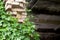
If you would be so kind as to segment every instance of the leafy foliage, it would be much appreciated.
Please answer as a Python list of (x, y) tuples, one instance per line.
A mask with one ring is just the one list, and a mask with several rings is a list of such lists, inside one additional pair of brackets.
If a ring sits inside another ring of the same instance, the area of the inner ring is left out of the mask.
[(39, 35), (36, 31), (35, 33), (35, 26), (32, 22), (31, 23), (27, 17), (24, 23), (18, 23), (16, 18), (12, 17), (10, 14), (5, 12), (5, 10), (3, 0), (0, 0), (0, 40), (39, 40)]

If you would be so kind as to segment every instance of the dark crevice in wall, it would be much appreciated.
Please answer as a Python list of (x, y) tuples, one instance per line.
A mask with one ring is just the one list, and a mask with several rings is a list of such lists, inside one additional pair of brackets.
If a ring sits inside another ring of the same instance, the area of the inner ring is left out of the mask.
[(47, 8), (39, 9), (36, 8), (32, 9), (33, 14), (42, 14), (51, 15), (55, 15), (60, 16), (60, 11), (52, 11), (45, 9)]

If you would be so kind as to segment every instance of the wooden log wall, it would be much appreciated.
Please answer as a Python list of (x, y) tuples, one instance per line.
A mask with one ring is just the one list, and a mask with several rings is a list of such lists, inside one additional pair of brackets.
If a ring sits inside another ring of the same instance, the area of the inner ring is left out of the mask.
[[(31, 1), (29, 6), (28, 6), (30, 9), (32, 9), (32, 14), (35, 17), (30, 20), (33, 21), (35, 23), (38, 32), (40, 32), (40, 35), (41, 35), (41, 40), (60, 40), (60, 1), (59, 0), (35, 0), (35, 1)], [(36, 2), (34, 3), (34, 2)], [(32, 4), (33, 4), (33, 5)], [(32, 6), (31, 6), (32, 5)]]
[[(30, 20), (33, 21), (35, 23), (37, 31), (40, 33), (41, 39), (42, 40), (58, 40), (56, 39), (60, 40), (60, 16), (58, 15), (53, 15), (55, 14), (51, 15), (53, 14), (48, 14), (44, 13), (46, 14), (42, 13), (40, 13), (36, 12), (36, 14), (34, 10), (33, 14), (34, 18)], [(44, 12), (43, 10), (42, 12)], [(37, 11), (37, 10), (36, 9), (36, 11)]]

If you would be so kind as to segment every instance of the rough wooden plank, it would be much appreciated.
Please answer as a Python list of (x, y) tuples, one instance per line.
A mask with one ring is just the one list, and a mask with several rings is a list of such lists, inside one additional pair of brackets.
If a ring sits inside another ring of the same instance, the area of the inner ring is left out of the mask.
[[(44, 8), (51, 11), (60, 11), (60, 1), (59, 0), (38, 0), (34, 3), (34, 1), (31, 2), (29, 7), (33, 9), (33, 8), (42, 9)], [(59, 1), (59, 3), (57, 1)], [(32, 5), (33, 3), (34, 5)], [(38, 2), (37, 2), (38, 1)], [(37, 2), (37, 3), (36, 2)]]

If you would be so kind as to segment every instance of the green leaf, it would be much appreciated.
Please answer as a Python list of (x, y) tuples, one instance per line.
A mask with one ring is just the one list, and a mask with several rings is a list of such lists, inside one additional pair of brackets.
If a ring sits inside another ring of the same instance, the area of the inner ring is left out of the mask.
[(6, 31), (6, 29), (0, 29), (0, 31)]
[(2, 20), (3, 19), (7, 17), (4, 15), (1, 16)]
[(23, 39), (26, 40), (30, 40), (30, 38), (26, 37), (28, 38)]

